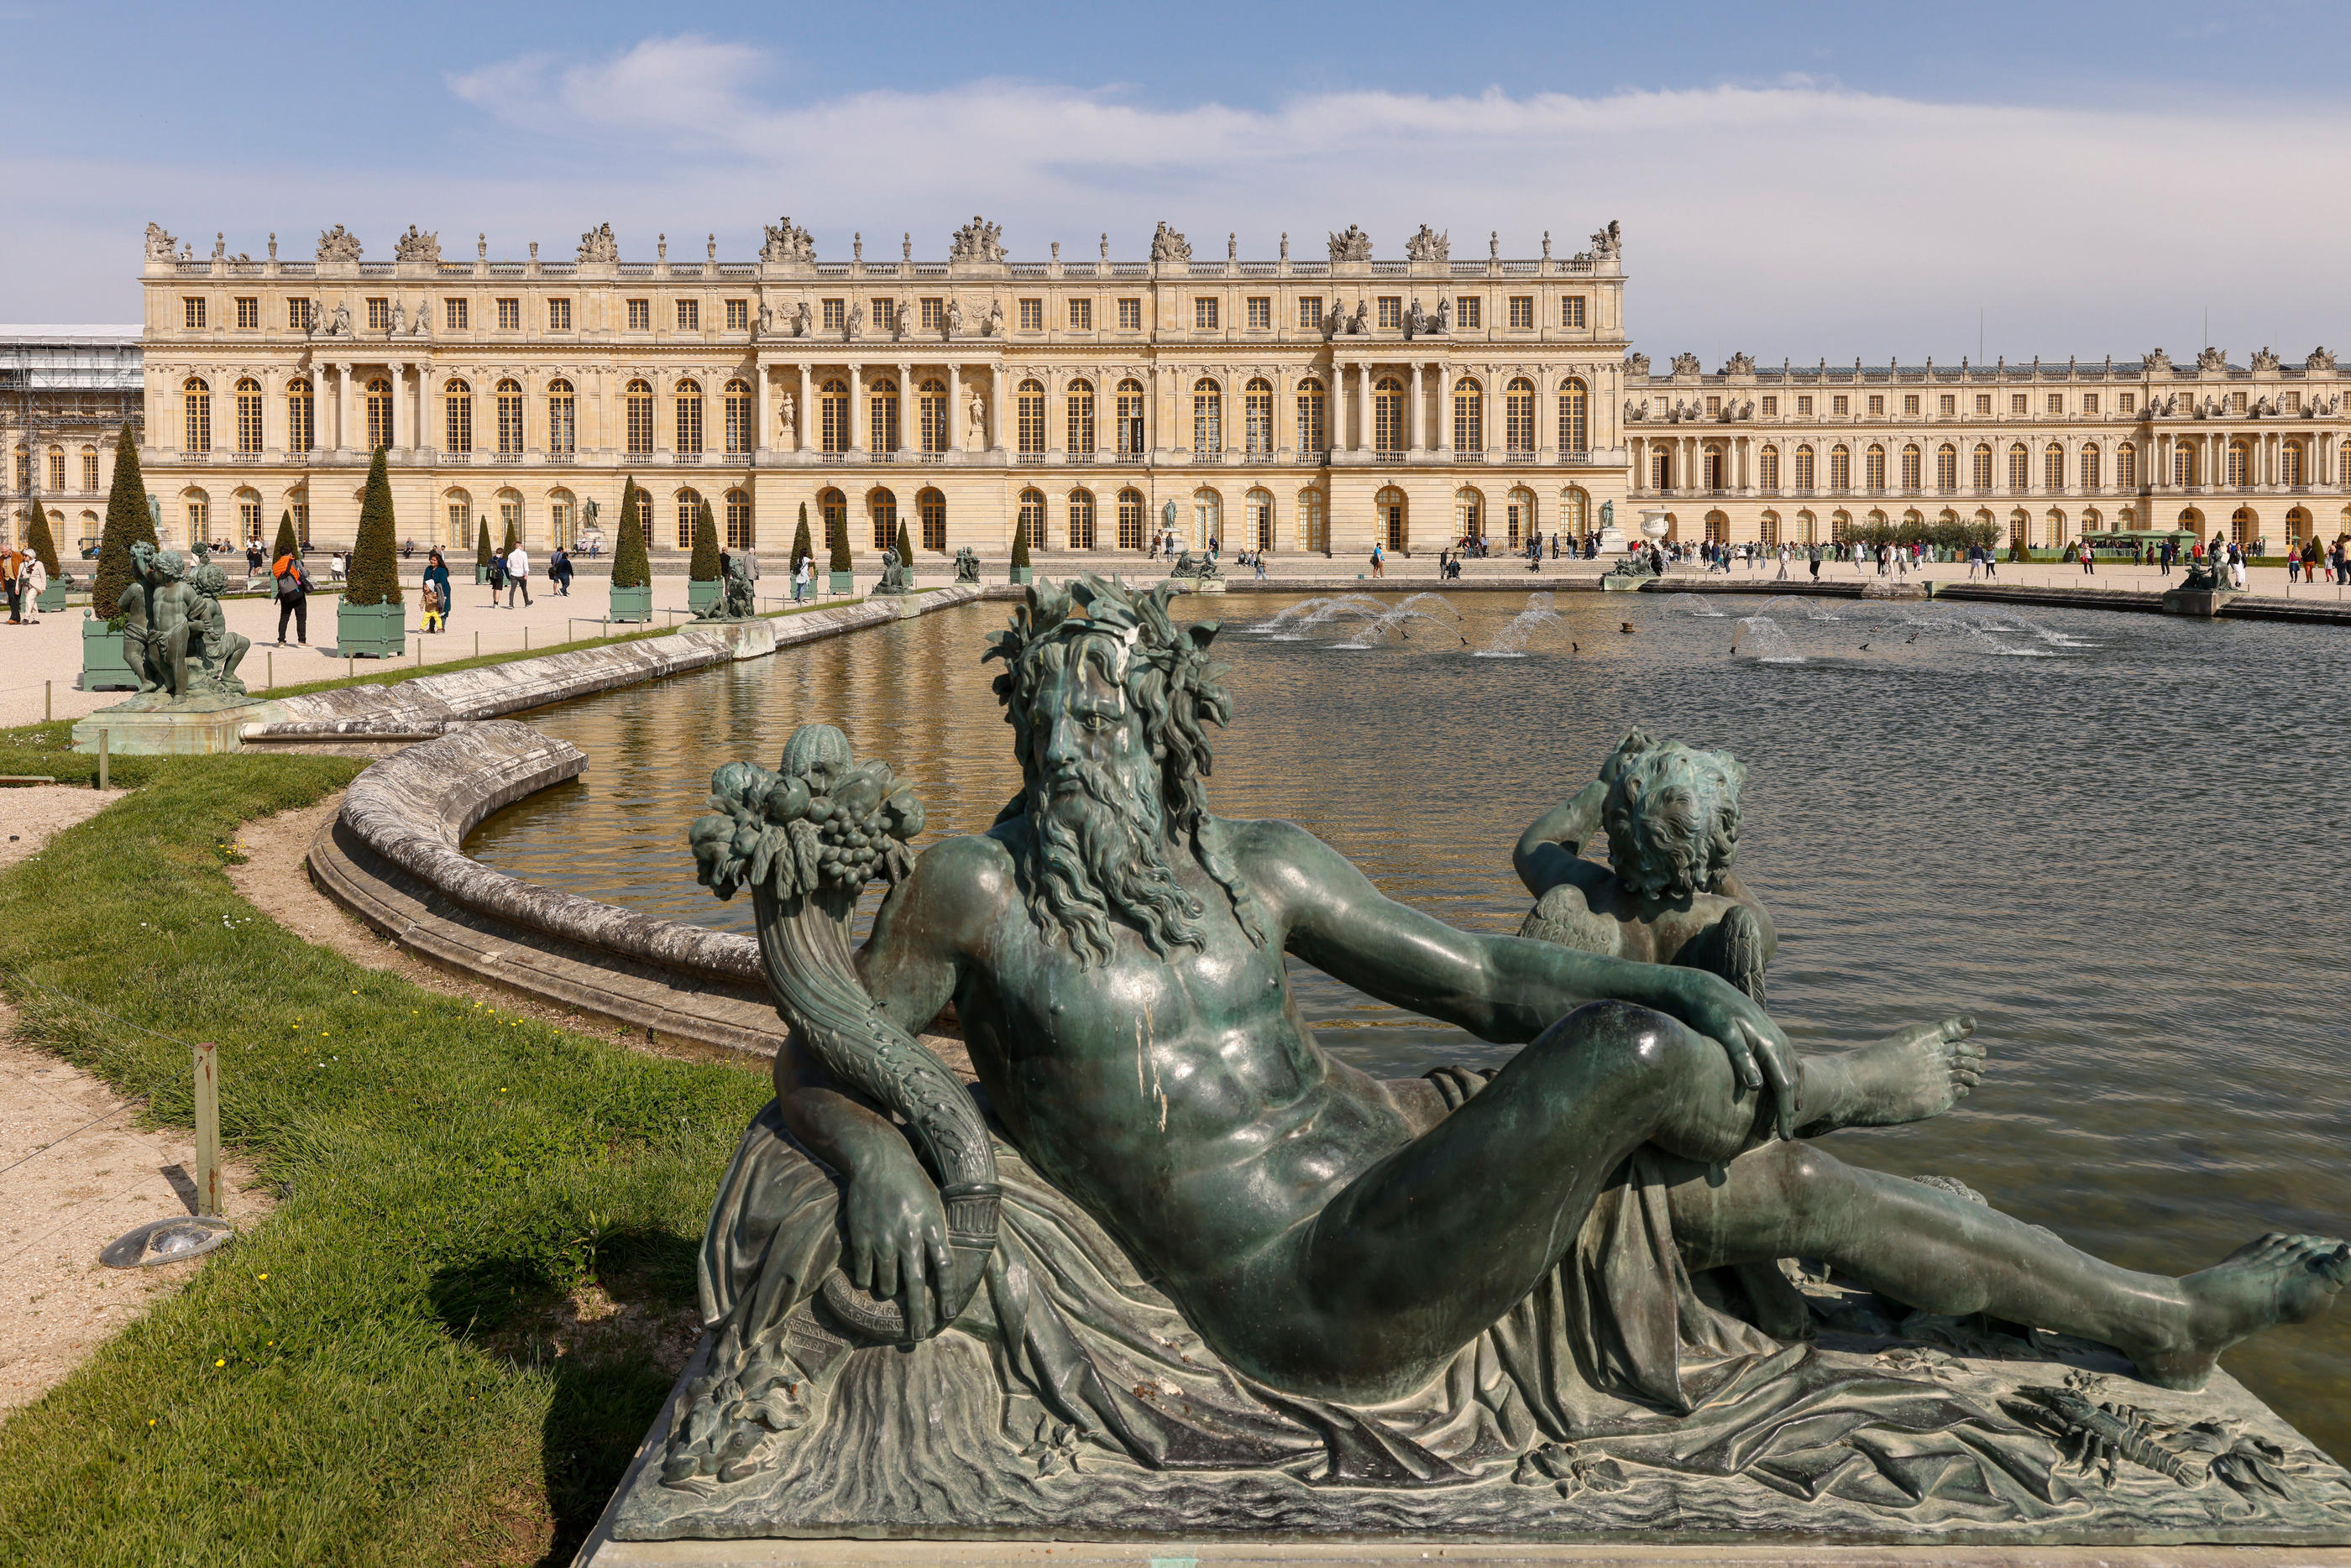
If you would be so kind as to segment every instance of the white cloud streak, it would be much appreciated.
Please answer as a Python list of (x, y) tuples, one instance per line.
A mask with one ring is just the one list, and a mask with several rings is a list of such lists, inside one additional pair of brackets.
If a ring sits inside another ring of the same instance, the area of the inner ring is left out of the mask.
[(1988, 352), (2059, 357), (2189, 346), (2209, 304), (2215, 338), (2238, 349), (2346, 339), (2333, 261), (2351, 247), (2351, 208), (2335, 196), (2350, 117), (2214, 102), (2150, 112), (2063, 105), (2022, 107), (1920, 102), (1807, 80), (1686, 90), (1453, 96), (1364, 90), (1303, 95), (1264, 109), (1206, 103), (1155, 107), (1122, 91), (991, 78), (922, 92), (885, 89), (796, 96), (784, 64), (748, 45), (693, 36), (650, 39), (599, 63), (527, 56), (452, 76), (448, 90), (482, 116), (433, 169), (394, 162), (355, 184), (341, 170), (111, 169), (68, 198), (49, 167), (31, 189), (34, 233), (85, 234), (116, 189), (149, 210), (110, 212), (120, 265), (20, 248), (0, 265), (0, 282), (79, 316), (125, 297), (145, 217), (181, 213), (184, 230), (253, 229), (349, 222), (381, 251), (409, 220), (451, 235), (490, 229), (494, 254), (517, 254), (534, 234), (559, 256), (580, 228), (609, 218), (635, 255), (663, 229), (684, 241), (716, 228), (725, 254), (745, 254), (761, 223), (789, 210), (835, 255), (862, 227), (879, 257), (909, 228), (923, 256), (942, 254), (948, 229), (976, 210), (1003, 223), (1016, 256), (1040, 256), (1056, 237), (1079, 257), (1108, 229), (1115, 255), (1136, 256), (1158, 218), (1186, 230), (1205, 254), (1238, 230), (1244, 255), (1270, 256), (1284, 229), (1300, 256), (1320, 256), (1323, 231), (1361, 222), (1389, 255), (1421, 221), (1451, 230), (1457, 255), (1481, 255), (1494, 228), (1506, 255), (1532, 254), (1547, 228), (1563, 254), (1611, 216), (1625, 223), (1633, 334), (1649, 351), (1751, 349), (1766, 359), (1973, 354), (1979, 306), (1989, 317)]

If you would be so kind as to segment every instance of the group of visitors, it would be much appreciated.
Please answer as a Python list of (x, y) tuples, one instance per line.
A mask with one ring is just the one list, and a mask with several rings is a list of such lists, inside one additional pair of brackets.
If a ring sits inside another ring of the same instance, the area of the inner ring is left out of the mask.
[(2323, 547), (2314, 535), (2303, 544), (2299, 551), (2290, 551), (2287, 559), (2290, 582), (2299, 580), (2315, 584), (2323, 582), (2338, 585), (2351, 583), (2351, 535), (2339, 535), (2331, 546)]
[(37, 624), (37, 618), (27, 615), (39, 595), (47, 586), (47, 569), (33, 552), (10, 547), (0, 555), (0, 589), (5, 589), (9, 607), (8, 623), (12, 625)]

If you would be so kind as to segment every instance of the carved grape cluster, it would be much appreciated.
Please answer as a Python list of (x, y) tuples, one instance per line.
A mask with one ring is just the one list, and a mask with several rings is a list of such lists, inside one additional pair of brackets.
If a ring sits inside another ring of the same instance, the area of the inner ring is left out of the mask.
[(779, 772), (742, 762), (729, 763), (713, 774), (709, 814), (695, 820), (688, 833), (697, 863), (697, 878), (724, 900), (742, 886), (771, 885), (779, 898), (831, 890), (852, 893), (872, 879), (897, 882), (910, 870), (914, 860), (906, 843), (924, 826), (924, 808), (913, 791), (883, 762), (852, 763), (845, 738), (829, 726), (810, 726), (795, 736)]

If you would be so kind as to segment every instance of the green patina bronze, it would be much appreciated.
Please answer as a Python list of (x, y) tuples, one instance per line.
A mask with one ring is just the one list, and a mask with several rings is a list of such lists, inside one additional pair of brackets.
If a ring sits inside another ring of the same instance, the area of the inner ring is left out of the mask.
[(251, 641), (227, 629), (219, 597), (228, 586), (225, 570), (212, 561), (191, 562), (176, 551), (160, 551), (142, 540), (131, 545), (132, 574), (114, 609), (121, 627), (123, 660), (139, 679), (139, 694), (120, 708), (214, 706), (246, 700), (246, 689), (235, 671)]
[[(803, 727), (775, 770), (729, 763), (690, 834), (702, 880), (722, 897), (752, 889), (764, 961), (794, 1044), (776, 1060), (777, 1097), (746, 1134), (703, 1245), (712, 1357), (680, 1403), (656, 1486), (625, 1501), (622, 1536), (823, 1532), (848, 1528), (989, 1532), (1301, 1529), (1573, 1532), (1556, 1500), (1624, 1493), (1639, 1517), (1761, 1529), (1757, 1496), (1791, 1497), (1770, 1528), (1900, 1529), (1950, 1517), (2027, 1529), (2068, 1496), (2054, 1440), (2147, 1446), (2164, 1430), (2043, 1391), (1968, 1386), (1929, 1352), (1873, 1340), (1853, 1354), (1809, 1345), (1825, 1311), (1780, 1262), (1813, 1259), (1888, 1310), (2026, 1355), (2029, 1324), (2121, 1352), (2152, 1395), (2202, 1386), (2229, 1343), (2325, 1309), (2351, 1271), (2351, 1250), (2330, 1239), (2272, 1236), (2184, 1279), (2124, 1272), (1949, 1189), (1844, 1165), (1813, 1141), (1842, 1127), (1894, 1126), (1949, 1111), (1983, 1068), (1966, 1018), (1924, 1023), (1843, 1054), (1800, 1055), (1761, 1005), (1771, 921), (1731, 875), (1741, 771), (1730, 757), (1628, 736), (1596, 782), (1528, 829), (1514, 858), (1539, 906), (1526, 938), (1468, 933), (1386, 898), (1346, 858), (1291, 824), (1219, 819), (1207, 807), (1208, 731), (1230, 717), (1209, 623), (1177, 625), (1166, 587), (1136, 595), (1089, 576), (1067, 590), (1039, 584), (989, 651), (1025, 781), (989, 830), (910, 853), (924, 814), (908, 787), (826, 725)], [(1395, 1006), (1522, 1048), (1501, 1070), (1377, 1082), (1329, 1056), (1298, 1012), (1284, 969), (1294, 959)], [(2196, 1473), (2217, 1520), (2260, 1491), (2247, 1436), (2214, 1425)], [(916, 1037), (953, 1009), (975, 1083)], [(890, 887), (864, 947), (849, 942), (858, 890), (876, 877)], [(2302, 1469), (2280, 1449), (2263, 1462), (2308, 1529)], [(1575, 855), (1595, 828), (1608, 834), (1613, 870)]]
[(756, 618), (756, 585), (748, 574), (748, 561), (739, 553), (730, 553), (722, 557), (723, 572), (714, 586), (718, 591), (698, 608), (694, 619), (704, 622), (735, 622)]

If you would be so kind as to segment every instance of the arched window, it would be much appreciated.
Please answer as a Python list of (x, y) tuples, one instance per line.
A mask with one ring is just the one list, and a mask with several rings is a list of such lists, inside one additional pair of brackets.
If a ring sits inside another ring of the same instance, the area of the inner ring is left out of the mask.
[(2065, 489), (2065, 455), (2062, 444), (2053, 441), (2046, 446), (2044, 452), (2044, 469), (2043, 479), (2045, 491), (2053, 493), (2061, 493)]
[(1971, 477), (1973, 487), (1979, 493), (1990, 493), (1994, 485), (1993, 454), (1989, 443), (1980, 443), (1973, 451), (1971, 465)]
[(1257, 456), (1270, 456), (1274, 449), (1273, 398), (1271, 384), (1263, 378), (1252, 378), (1244, 387), (1244, 442), (1246, 452)]
[(237, 493), (237, 532), (235, 537), (237, 542), (258, 540), (262, 537), (263, 519), (262, 499), (258, 492), (248, 489)]
[(1223, 447), (1220, 388), (1213, 379), (1203, 378), (1196, 381), (1193, 390), (1193, 452), (1196, 454), (1222, 452)]
[(47, 487), (54, 493), (65, 490), (67, 467), (65, 449), (59, 445), (51, 445), (47, 451)]
[(1452, 445), (1454, 451), (1460, 453), (1482, 452), (1485, 446), (1482, 388), (1474, 379), (1461, 378), (1454, 384)]
[(884, 377), (873, 382), (869, 390), (868, 449), (874, 453), (895, 453), (901, 447), (901, 405), (899, 386), (893, 379)]
[(1729, 524), (1727, 515), (1719, 509), (1709, 511), (1702, 522), (1707, 543), (1728, 543)]
[(2028, 450), (2022, 442), (2011, 444), (2009, 455), (2008, 484), (2012, 493), (2022, 493), (2027, 490), (2030, 483)]
[(2304, 448), (2300, 442), (2288, 441), (2283, 444), (2280, 452), (2280, 482), (2289, 486), (2300, 486), (2304, 483)]
[(2241, 507), (2235, 510), (2231, 516), (2230, 535), (2232, 542), (2243, 545), (2250, 545), (2254, 540), (2259, 520), (2250, 508)]
[(1139, 550), (1144, 548), (1144, 504), (1143, 494), (1133, 487), (1119, 492), (1116, 504), (1117, 533), (1118, 548), (1124, 550)]
[(750, 453), (756, 446), (755, 413), (752, 389), (749, 383), (740, 379), (734, 379), (726, 383), (723, 393), (725, 450), (729, 455)]
[(1203, 488), (1196, 492), (1194, 498), (1196, 530), (1195, 546), (1204, 548), (1211, 542), (1222, 540), (1221, 499), (1216, 491)]
[[(210, 392), (207, 383), (200, 379), (191, 378), (184, 382), (183, 391), (183, 450), (191, 452), (209, 452), (212, 443)], [(28, 481), (27, 475), (19, 473), (19, 488), (26, 487)]]
[(1094, 389), (1090, 380), (1080, 379), (1070, 383), (1065, 397), (1067, 436), (1066, 451), (1072, 456), (1092, 456), (1095, 450), (1096, 441)]
[(574, 494), (568, 489), (559, 488), (549, 493), (548, 503), (549, 526), (549, 536), (550, 545), (569, 549), (576, 548), (578, 542), (578, 510)]
[(700, 455), (705, 448), (704, 397), (698, 382), (687, 379), (677, 383), (674, 396), (674, 451), (681, 455)]
[(511, 456), (522, 454), (525, 449), (523, 395), (519, 383), (511, 378), (498, 381), (495, 389), (497, 451), (501, 455)]
[(1588, 394), (1585, 383), (1580, 379), (1571, 378), (1562, 383), (1559, 396), (1559, 445), (1562, 455), (1585, 453), (1589, 449)]
[(727, 491), (725, 497), (725, 523), (724, 542), (728, 550), (756, 548), (756, 534), (751, 496), (746, 489), (736, 487)]
[(507, 549), (507, 541), (523, 542), (524, 519), (522, 497), (518, 492), (509, 488), (500, 491), (496, 498), (500, 525), (495, 540), (502, 552)]
[(461, 489), (453, 489), (446, 493), (444, 498), (446, 524), (445, 545), (453, 551), (472, 551), (476, 544), (472, 521), (471, 501), (468, 493)]
[(648, 549), (653, 546), (654, 528), (654, 505), (652, 491), (648, 488), (641, 488), (638, 493), (638, 501), (636, 524)]
[[(829, 553), (836, 542), (845, 537), (846, 519), (846, 497), (838, 488), (827, 487), (819, 493), (816, 500), (822, 523), (822, 548)], [(842, 395), (845, 400), (846, 391), (842, 387)], [(842, 386), (835, 382), (827, 386)]]
[(846, 382), (835, 378), (823, 383), (820, 391), (821, 448), (827, 453), (836, 453), (850, 451), (851, 425), (849, 391)]
[(1144, 452), (1144, 392), (1140, 381), (1131, 378), (1121, 381), (1116, 390), (1116, 441), (1118, 452), (1123, 457), (1137, 457)]
[(1873, 443), (1866, 449), (1865, 476), (1867, 488), (1872, 493), (1883, 493), (1886, 488), (1886, 453), (1883, 445)]
[(1040, 379), (1030, 379), (1022, 381), (1017, 389), (1015, 405), (1018, 451), (1021, 456), (1041, 457), (1047, 449), (1046, 401), (1045, 388)]
[(444, 437), (442, 449), (445, 454), (470, 453), (473, 448), (472, 396), (469, 384), (461, 379), (451, 379), (444, 385)]
[(548, 443), (549, 454), (559, 458), (569, 458), (576, 452), (575, 393), (571, 382), (559, 377), (549, 384), (548, 391)]
[(1462, 487), (1457, 491), (1455, 535), (1457, 542), (1484, 537), (1485, 528), (1481, 493), (1473, 487)]
[(894, 546), (898, 523), (896, 501), (893, 492), (885, 488), (877, 488), (869, 494), (868, 501), (873, 549), (878, 552)]
[(1298, 498), (1298, 545), (1301, 550), (1328, 554), (1330, 547), (1328, 534), (1328, 511), (1323, 493), (1318, 489), (1310, 488), (1300, 491)]
[(2137, 484), (2137, 450), (2134, 442), (2125, 441), (2117, 445), (2115, 479), (2118, 489), (2134, 489)]
[(1581, 487), (1570, 486), (1562, 492), (1558, 525), (1561, 532), (1571, 538), (1581, 538), (1588, 529), (1592, 514), (1588, 494)]
[(1761, 545), (1767, 549), (1776, 547), (1780, 542), (1781, 521), (1776, 512), (1766, 510), (1761, 514), (1759, 521), (1759, 537)]
[(916, 504), (921, 532), (922, 549), (944, 553), (946, 548), (946, 507), (943, 493), (935, 488), (925, 488), (918, 493)]
[(200, 489), (191, 489), (183, 494), (184, 515), (187, 521), (187, 543), (192, 545), (210, 541), (209, 500), (208, 493)]
[[(258, 381), (249, 377), (239, 379), (235, 387), (236, 450), (241, 453), (255, 454), (263, 451), (263, 394)], [(60, 453), (59, 472), (57, 488), (62, 488), (62, 465)]]
[(1956, 493), (1958, 487), (1958, 449), (1950, 443), (1945, 443), (1938, 449), (1937, 485), (1938, 492), (1946, 494)]
[(1847, 447), (1841, 443), (1833, 447), (1830, 455), (1829, 486), (1832, 491), (1845, 492), (1852, 488), (1851, 454)]
[(1916, 494), (1922, 489), (1923, 463), (1921, 449), (1912, 442), (1905, 446), (1902, 455), (1901, 484), (1905, 493)]
[(1375, 535), (1388, 549), (1400, 551), (1408, 548), (1409, 539), (1408, 503), (1403, 490), (1392, 485), (1382, 488), (1374, 499), (1374, 521)]
[(365, 383), (364, 395), (368, 448), (371, 452), (378, 448), (390, 449), (394, 443), (394, 407), (392, 384), (389, 379), (379, 377)]
[(2081, 484), (2084, 491), (2095, 491), (2101, 487), (2101, 452), (2096, 442), (2085, 445), (2081, 460)]
[(1408, 435), (1405, 420), (1405, 392), (1402, 381), (1393, 377), (1384, 377), (1375, 385), (1373, 399), (1374, 449), (1379, 453), (1400, 454), (1405, 452)]
[(2226, 484), (2231, 487), (2241, 488), (2248, 486), (2252, 470), (2251, 446), (2250, 442), (2241, 437), (2229, 441), (2226, 455)]
[[(1510, 548), (1517, 549), (1524, 539), (1531, 538), (1535, 532), (1535, 498), (1531, 491), (1522, 487), (1510, 492), (1506, 503), (1507, 538)], [(1529, 400), (1531, 404), (1531, 390), (1530, 387)]]
[(1297, 431), (1297, 447), (1301, 458), (1310, 461), (1318, 460), (1328, 452), (1330, 445), (1327, 420), (1327, 402), (1324, 386), (1319, 379), (1310, 377), (1300, 383), (1296, 396)]
[(1800, 444), (1794, 453), (1794, 488), (1801, 493), (1809, 493), (1815, 488), (1815, 456), (1813, 449), (1808, 444)]
[[(1034, 488), (1022, 490), (1019, 498), (1016, 524), (1032, 551), (1042, 549), (1046, 546), (1046, 506), (1043, 493)], [(1041, 422), (1041, 409), (1039, 417)]]
[(650, 382), (641, 378), (628, 381), (624, 393), (626, 450), (630, 455), (649, 455), (653, 451), (654, 432), (654, 397)]
[(99, 488), (99, 458), (96, 445), (86, 444), (81, 450), (81, 489), (86, 492), (95, 491)]
[(1516, 378), (1508, 384), (1505, 393), (1505, 445), (1517, 461), (1531, 461), (1535, 449), (1534, 421), (1534, 389), (1532, 381), (1525, 378)]
[(1780, 486), (1780, 452), (1775, 444), (1762, 447), (1759, 455), (1758, 467), (1760, 487), (1766, 493), (1776, 492)]
[[(297, 378), (289, 382), (287, 390), (287, 446), (290, 452), (306, 453), (316, 450), (315, 396), (312, 383), (308, 379)], [(88, 487), (95, 488), (95, 451), (91, 449), (87, 452), (85, 470), (89, 481)]]
[(675, 502), (676, 547), (681, 550), (691, 550), (694, 543), (694, 528), (703, 498), (697, 491), (689, 488), (678, 491)]
[(948, 450), (948, 406), (946, 387), (943, 381), (935, 379), (922, 382), (919, 392), (920, 450), (926, 453), (943, 453)]
[(1094, 497), (1090, 491), (1080, 489), (1071, 492), (1068, 498), (1068, 523), (1067, 527), (1068, 547), (1072, 550), (1091, 550), (1096, 548)]

